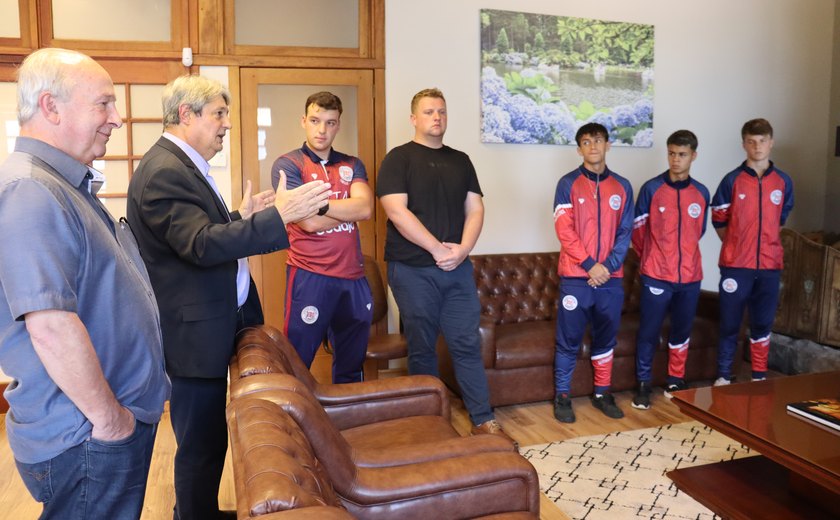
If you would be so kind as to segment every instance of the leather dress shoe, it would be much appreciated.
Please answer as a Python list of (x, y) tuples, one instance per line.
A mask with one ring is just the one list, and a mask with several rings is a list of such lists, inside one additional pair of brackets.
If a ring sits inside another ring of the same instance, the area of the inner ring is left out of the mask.
[(507, 434), (504, 431), (499, 423), (494, 419), (493, 419), (476, 426), (473, 426), (471, 430), (471, 435), (487, 434), (499, 436), (511, 442), (518, 453), (519, 450), (519, 444)]

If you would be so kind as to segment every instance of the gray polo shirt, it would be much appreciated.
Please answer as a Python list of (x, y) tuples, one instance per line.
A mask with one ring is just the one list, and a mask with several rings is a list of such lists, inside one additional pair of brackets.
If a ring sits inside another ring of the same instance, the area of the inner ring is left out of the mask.
[(13, 379), (4, 394), (11, 407), (6, 420), (9, 441), (16, 459), (27, 464), (47, 460), (88, 439), (93, 425), (51, 380), (34, 350), (23, 319), (27, 313), (43, 310), (60, 310), (76, 313), (87, 329), (104, 374), (118, 401), (132, 411), (139, 422), (158, 423), (171, 386), (165, 372), (158, 309), (148, 276), (130, 229), (114, 220), (88, 190), (87, 167), (56, 148), (35, 139), (19, 137), (14, 151), (0, 167), (0, 368)]

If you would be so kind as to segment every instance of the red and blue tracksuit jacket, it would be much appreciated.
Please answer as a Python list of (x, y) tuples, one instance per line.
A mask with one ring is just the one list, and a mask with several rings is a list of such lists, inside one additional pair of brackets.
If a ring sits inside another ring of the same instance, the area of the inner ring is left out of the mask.
[(780, 239), (780, 231), (794, 205), (793, 184), (790, 177), (771, 163), (767, 171), (760, 177), (744, 163), (723, 178), (712, 200), (712, 223), (715, 228), (727, 227), (727, 232), (720, 252), (719, 265), (723, 268), (740, 268), (770, 270), (779, 270), (783, 268), (783, 250)]
[(642, 187), (636, 202), (632, 245), (641, 258), (641, 273), (652, 278), (672, 283), (690, 283), (702, 280), (703, 276), (699, 241), (706, 229), (710, 194), (704, 185), (690, 177), (686, 181), (672, 182), (668, 171), (647, 181)]
[(633, 190), (628, 180), (607, 169), (599, 176), (581, 166), (560, 179), (557, 185), (554, 202), (554, 222), (556, 234), (561, 243), (558, 270), (561, 277), (588, 279), (588, 271), (597, 263), (603, 264), (610, 272), (613, 278), (621, 278), (623, 274), (623, 262), (631, 241), (633, 218)]

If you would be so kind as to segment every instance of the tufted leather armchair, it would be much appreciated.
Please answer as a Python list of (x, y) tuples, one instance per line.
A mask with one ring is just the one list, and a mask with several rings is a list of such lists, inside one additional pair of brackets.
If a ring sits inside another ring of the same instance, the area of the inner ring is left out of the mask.
[[(471, 256), (482, 315), (480, 326), (482, 358), (488, 379), (491, 405), (496, 406), (554, 399), (554, 342), (559, 289), (558, 252), (479, 255)], [(635, 388), (635, 339), (639, 321), (639, 258), (631, 248), (624, 263), (624, 280), (625, 298), (614, 356), (612, 386), (614, 392)], [(686, 381), (713, 379), (716, 375), (716, 359), (719, 315), (717, 293), (702, 291), (692, 332), (686, 375)], [(593, 392), (590, 356), (590, 338), (586, 335), (581, 345), (571, 387), (572, 396), (587, 395)], [(663, 385), (667, 374), (667, 344), (668, 324), (666, 320), (653, 364), (653, 385)], [(441, 377), (452, 389), (458, 389), (445, 340), (440, 337), (437, 345)], [(734, 371), (742, 358), (742, 346), (740, 341)]]
[(286, 514), (310, 514), (312, 518), (411, 519), (440, 518), (539, 519), (539, 484), (535, 469), (522, 457), (512, 451), (469, 453), (443, 458), (435, 456), (436, 446), (428, 446), (429, 456), (418, 461), (385, 467), (359, 464), (356, 451), (318, 407), (298, 393), (281, 390), (271, 390), (237, 398), (230, 403), (227, 411), (237, 500), (238, 518), (272, 520)]

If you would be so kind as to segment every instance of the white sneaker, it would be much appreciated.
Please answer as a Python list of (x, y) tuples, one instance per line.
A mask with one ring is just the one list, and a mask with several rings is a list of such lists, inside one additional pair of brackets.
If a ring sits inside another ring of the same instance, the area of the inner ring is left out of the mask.
[(728, 385), (732, 382), (730, 380), (723, 377), (719, 377), (713, 384), (713, 386), (723, 386)]
[(754, 382), (759, 381), (763, 381), (767, 379), (765, 377), (761, 377), (759, 378), (752, 378), (753, 383)]

